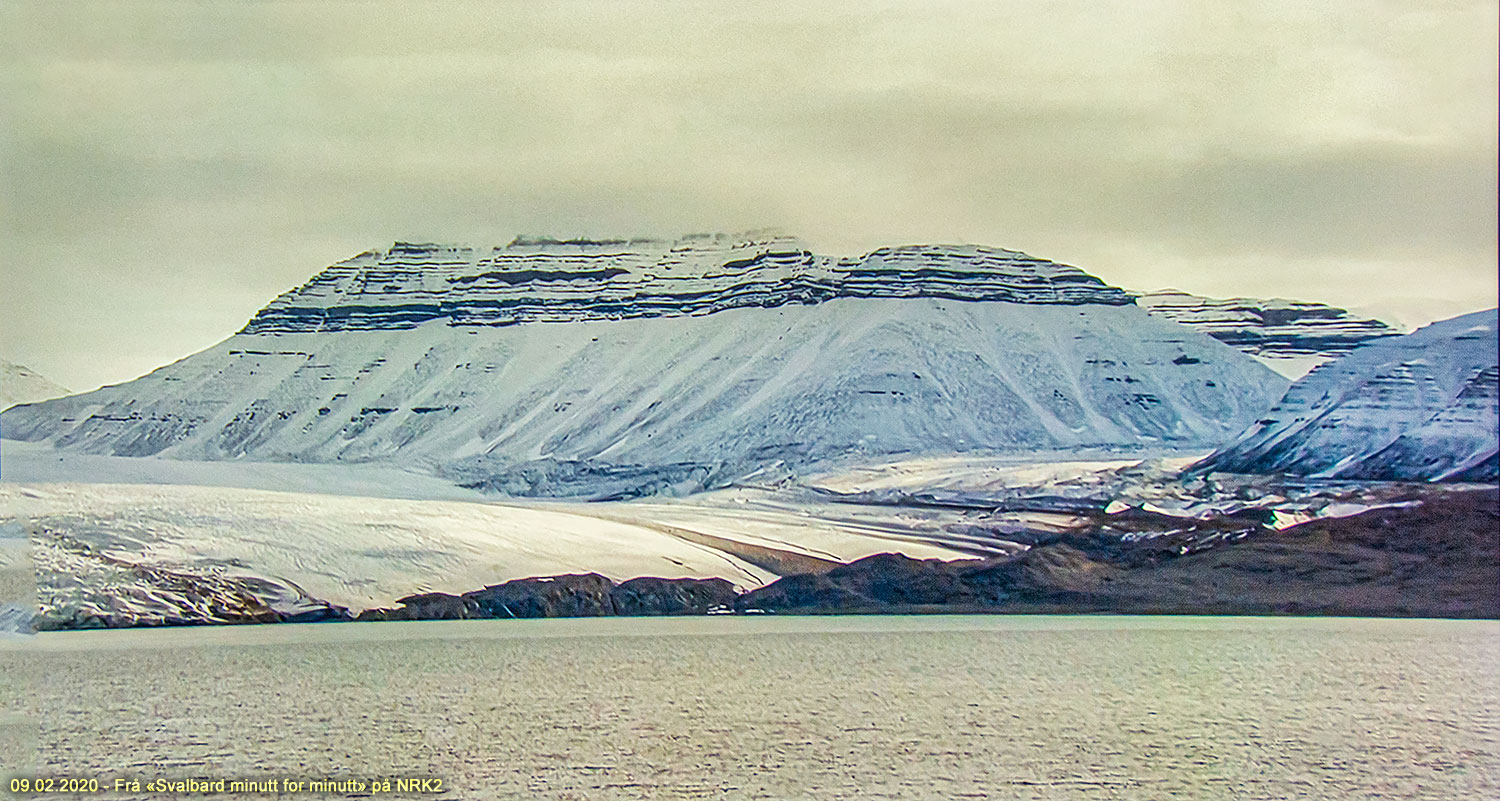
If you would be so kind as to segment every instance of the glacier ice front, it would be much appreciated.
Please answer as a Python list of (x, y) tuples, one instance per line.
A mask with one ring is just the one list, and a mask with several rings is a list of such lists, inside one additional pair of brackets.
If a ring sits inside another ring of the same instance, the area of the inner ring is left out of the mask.
[(698, 236), (672, 242), (523, 240), (492, 249), (402, 244), (342, 261), (277, 299), (228, 340), (132, 382), (4, 413), (3, 435), (85, 453), (201, 460), (239, 459), (320, 463), (391, 462), (501, 494), (598, 498), (684, 493), (889, 455), (999, 453), (1076, 448), (1211, 448), (1252, 422), (1279, 397), (1288, 382), (1244, 354), (1186, 326), (1149, 316), (1124, 292), (1070, 266), (990, 247), (927, 245), (884, 248), (856, 258), (819, 257), (785, 236)]

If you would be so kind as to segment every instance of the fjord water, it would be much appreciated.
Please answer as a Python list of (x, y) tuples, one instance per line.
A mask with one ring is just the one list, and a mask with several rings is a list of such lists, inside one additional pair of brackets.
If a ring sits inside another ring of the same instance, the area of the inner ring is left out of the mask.
[[(10, 703), (22, 703), (36, 727), (38, 774), (100, 778), (107, 788), (113, 778), (441, 776), (445, 799), (645, 799), (1045, 798), (1182, 799), (1500, 798), (1500, 622), (1477, 621), (1225, 618), (928, 616), (882, 617), (611, 619), (392, 623), (83, 632), (41, 635), (25, 645), (0, 644)], [(14, 680), (23, 670), (37, 685), (25, 698)], [(96, 798), (162, 797), (102, 792)]]

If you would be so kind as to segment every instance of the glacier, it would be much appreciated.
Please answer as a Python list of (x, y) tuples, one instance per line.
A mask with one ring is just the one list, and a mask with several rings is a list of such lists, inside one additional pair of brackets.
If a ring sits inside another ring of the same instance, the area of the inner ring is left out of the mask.
[(675, 241), (522, 239), (496, 248), (400, 243), (338, 263), (276, 299), (226, 341), (136, 380), (68, 398), (14, 407), (0, 416), (0, 435), (72, 453), (192, 460), (344, 464), (389, 463), (496, 495), (590, 499), (680, 495), (884, 457), (1091, 448), (1210, 449), (1246, 426), (1280, 397), (1288, 382), (1248, 356), (1204, 334), (1143, 312), (1129, 294), (1077, 269), (1014, 251), (965, 245), (886, 247), (858, 257), (821, 256), (780, 234), (689, 236)]
[(753, 590), (786, 575), (823, 570), (877, 554), (948, 560), (1015, 556), (1038, 544), (1094, 536), (1102, 548), (1137, 549), (1146, 556), (1197, 552), (1296, 523), (1413, 504), (1410, 485), (1288, 484), (1276, 477), (1222, 475), (1182, 480), (1178, 468), (1196, 459), (1169, 450), (1157, 454), (1066, 451), (977, 458), (960, 455), (871, 463), (767, 487), (738, 487), (691, 495), (602, 502), (494, 498), (389, 466), (203, 462), (78, 454), (14, 441), (0, 453), (7, 479), (0, 488), (0, 569), (8, 552), (17, 568), (12, 623), (44, 629), (340, 619), (426, 593), (460, 594), (513, 579), (593, 572), (617, 582), (642, 576), (724, 579), (740, 590)]
[[(804, 509), (758, 508), (727, 498), (687, 504), (577, 503), (417, 499), (334, 492), (366, 492), (362, 477), (341, 485), (336, 472), (360, 472), (359, 466), (329, 466), (320, 492), (310, 490), (297, 464), (283, 473), (260, 466), (245, 481), (281, 490), (182, 483), (122, 484), (111, 479), (141, 478), (132, 464), (112, 476), (107, 462), (165, 462), (169, 460), (90, 457), (70, 482), (37, 482), (27, 462), (49, 462), (51, 451), (6, 454), (8, 481), (0, 484), (0, 527), (34, 568), (35, 586), (12, 604), (19, 610), (29, 608), (42, 628), (319, 620), (395, 604), (401, 597), (430, 592), (460, 593), (505, 580), (593, 571), (619, 582), (642, 576), (724, 578), (742, 590), (761, 586), (787, 571), (786, 564), (847, 561), (887, 551), (923, 558), (961, 558), (982, 550), (900, 526), (881, 528), (859, 520), (808, 518)], [(394, 476), (385, 496), (405, 495)]]
[(1497, 377), (1500, 373), (1500, 339), (1497, 335), (1497, 310), (1488, 310), (1437, 322), (1404, 336), (1376, 340), (1318, 368), (1292, 386), (1274, 408), (1234, 440), (1191, 469), (1198, 472), (1279, 473), (1317, 478), (1440, 481), (1494, 481), (1497, 477), (1497, 427), (1500, 423)]

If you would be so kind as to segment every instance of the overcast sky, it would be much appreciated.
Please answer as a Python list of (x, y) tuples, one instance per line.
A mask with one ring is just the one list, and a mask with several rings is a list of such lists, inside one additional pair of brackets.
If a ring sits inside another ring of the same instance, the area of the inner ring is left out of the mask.
[(504, 243), (518, 233), (648, 236), (775, 226), (836, 254), (910, 242), (969, 242), (1007, 247), (1074, 264), (1114, 284), (1140, 290), (1172, 286), (1204, 294), (1295, 297), (1383, 311), (1408, 325), (1496, 304), (1496, 2), (1284, 2), (1136, 0), (1129, 2), (587, 2), (19, 2), (0, 0), (0, 353), (77, 390), (128, 379), (224, 339), (269, 300), (335, 260), (400, 239)]

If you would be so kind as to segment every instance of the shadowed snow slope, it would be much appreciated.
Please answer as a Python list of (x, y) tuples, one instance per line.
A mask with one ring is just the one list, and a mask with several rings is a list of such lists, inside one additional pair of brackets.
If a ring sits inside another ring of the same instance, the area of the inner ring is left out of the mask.
[(5, 413), (3, 435), (85, 453), (201, 460), (243, 459), (306, 462), (394, 461), (485, 490), (516, 495), (600, 498), (695, 491), (826, 462), (893, 454), (929, 454), (1093, 447), (1212, 447), (1253, 420), (1279, 397), (1287, 382), (1243, 354), (1186, 327), (1146, 315), (1126, 294), (1078, 270), (1011, 251), (966, 246), (889, 248), (853, 260), (817, 256), (783, 237), (694, 237), (675, 242), (525, 242), (486, 250), (401, 244), (344, 261), (276, 300), (227, 341), (127, 384)]
[(1276, 407), (1229, 446), (1213, 454), (1193, 469), (1359, 479), (1487, 481), (1497, 477), (1497, 312), (1491, 309), (1435, 323), (1408, 335), (1369, 343), (1337, 361), (1324, 365), (1293, 385)]

